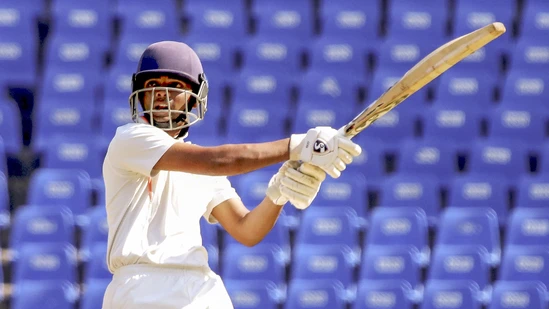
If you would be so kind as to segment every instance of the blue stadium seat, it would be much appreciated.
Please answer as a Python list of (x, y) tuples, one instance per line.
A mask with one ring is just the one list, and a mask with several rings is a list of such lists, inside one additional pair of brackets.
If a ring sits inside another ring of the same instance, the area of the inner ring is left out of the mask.
[(37, 11), (27, 7), (23, 7), (19, 4), (9, 1), (3, 1), (0, 5), (0, 32), (10, 32), (23, 34), (31, 36), (36, 36), (38, 32), (37, 23)]
[[(263, 244), (272, 245), (276, 245), (280, 247), (288, 254), (290, 253), (290, 233), (288, 227), (281, 222), (277, 222), (270, 231), (261, 242)], [(229, 245), (239, 243), (234, 238), (227, 233), (224, 233), (224, 245)], [(288, 208), (294, 206), (287, 205)], [(284, 219), (282, 215), (282, 219)]]
[(452, 281), (428, 280), (425, 286), (424, 297), (419, 309), (426, 309), (450, 308), (459, 309), (482, 309), (482, 303), (477, 296), (479, 294), (480, 290), (479, 286), (473, 282), (469, 281)]
[(11, 216), (9, 191), (7, 178), (3, 172), (0, 172), (0, 228), (4, 229), (5, 228), (11, 225)]
[(138, 38), (134, 37), (120, 37), (117, 43), (113, 44), (113, 54), (111, 66), (117, 66), (123, 68), (127, 71), (132, 73), (136, 70), (138, 62), (143, 52), (149, 45), (158, 41), (167, 40), (173, 40), (174, 38), (159, 33), (156, 37), (142, 37)]
[(200, 223), (200, 228), (202, 239), (202, 244), (206, 249), (208, 253), (208, 262), (210, 267), (214, 272), (218, 273), (219, 267), (219, 241), (217, 232), (219, 227), (217, 224), (211, 224), (207, 223), (205, 219), (201, 218)]
[(61, 245), (46, 243), (39, 243), (35, 244), (26, 244), (20, 247), (14, 263), (12, 283), (16, 285), (21, 282), (26, 281), (46, 281), (50, 280), (59, 282), (72, 283), (77, 283), (77, 272), (76, 249), (71, 245)]
[(279, 289), (272, 281), (260, 280), (237, 280), (223, 280), (234, 307), (236, 308), (257, 309), (277, 309), (280, 301), (280, 293)]
[(118, 127), (128, 123), (133, 122), (130, 108), (127, 100), (122, 100), (121, 99), (114, 101), (107, 101), (103, 103), (98, 113), (100, 118), (100, 130), (97, 137), (98, 147), (101, 149), (106, 150), (112, 138), (115, 134)]
[(10, 247), (16, 255), (23, 245), (30, 244), (53, 244), (59, 246), (67, 244), (75, 245), (76, 241), (74, 217), (71, 211), (67, 206), (53, 205), (30, 204), (28, 205), (22, 205), (17, 207), (13, 220), (13, 226), (11, 231), (9, 241)]
[(523, 108), (536, 107), (540, 106), (547, 110), (545, 102), (549, 92), (548, 88), (549, 82), (549, 78), (545, 75), (547, 74), (537, 71), (517, 69), (513, 69), (508, 72), (502, 87), (501, 99), (500, 106), (519, 106)]
[(297, 232), (295, 244), (311, 244), (316, 245), (341, 244), (345, 244), (354, 249), (359, 247), (358, 232), (358, 217), (355, 211), (349, 208), (342, 209), (338, 207), (320, 207), (316, 208), (310, 208), (302, 214), (301, 221)]
[(84, 267), (84, 271), (82, 281), (84, 283), (88, 283), (94, 280), (108, 280), (112, 279), (112, 274), (109, 272), (107, 262), (107, 244), (100, 243), (93, 246), (91, 252), (90, 260), (85, 263)]
[(0, 134), (6, 154), (18, 154), (22, 149), (23, 143), (21, 117), (21, 113), (15, 101), (9, 100), (0, 100)]
[(463, 245), (458, 246), (452, 245), (450, 246), (440, 245), (434, 248), (433, 255), (429, 270), (428, 279), (434, 280), (464, 281), (469, 280), (473, 281), (479, 286), (481, 290), (488, 289), (491, 284), (490, 273), (490, 267), (484, 259), (488, 251), (483, 246)]
[(296, 279), (289, 282), (288, 297), (283, 309), (310, 309), (319, 308), (341, 309), (345, 308), (345, 300), (342, 294), (344, 293), (342, 283), (336, 280), (300, 280)]
[(310, 42), (313, 36), (314, 28), (314, 12), (312, 3), (308, 1), (287, 1), (274, 3), (270, 1), (255, 1), (252, 6), (252, 16), (255, 20), (255, 35), (259, 36), (276, 37), (282, 37), (304, 45)]
[(498, 76), (494, 74), (483, 74), (482, 78), (477, 72), (465, 71), (466, 72), (450, 70), (441, 76), (435, 94), (435, 99), (438, 103), (449, 104), (453, 103), (458, 104), (468, 104), (477, 106), (478, 109), (487, 108), (493, 106), (495, 99), (495, 90), (498, 85)]
[[(74, 99), (50, 99), (46, 97), (35, 107), (34, 129), (35, 128), (31, 144), (33, 151), (37, 153), (42, 153), (47, 149), (53, 137), (63, 139), (68, 132), (71, 134), (80, 134), (88, 136), (93, 136), (96, 129), (94, 113), (97, 107), (93, 99), (84, 97), (79, 100), (79, 104), (75, 104)], [(129, 115), (129, 109), (127, 106), (126, 111)]]
[(518, 207), (514, 209), (509, 217), (508, 223), (506, 231), (505, 245), (510, 246), (530, 245), (549, 244), (549, 215), (545, 209), (541, 208), (536, 208)]
[(248, 18), (245, 10), (244, 1), (239, 0), (237, 1), (187, 1), (183, 7), (183, 16), (188, 20), (189, 26), (188, 33), (194, 35), (201, 35), (205, 37), (214, 37), (220, 41), (233, 42), (237, 44), (242, 44), (247, 34)]
[(473, 143), (471, 147), (471, 154), (468, 160), (468, 165), (467, 169), (469, 174), (482, 174), (494, 177), (501, 177), (499, 181), (511, 180), (528, 173), (528, 158), (526, 149), (519, 143), (503, 139), (487, 139), (485, 140), (479, 140)]
[(269, 280), (277, 284), (281, 284), (285, 283), (285, 267), (288, 262), (287, 257), (280, 246), (268, 244), (259, 244), (253, 247), (248, 247), (238, 244), (230, 244), (224, 250), (222, 255), (223, 263), (222, 277), (226, 280), (256, 280), (260, 279), (265, 280)]
[(305, 132), (309, 129), (319, 126), (329, 126), (334, 128), (338, 128), (349, 122), (357, 113), (353, 110), (353, 106), (351, 102), (335, 102), (332, 100), (323, 99), (325, 100), (300, 100), (297, 105), (295, 115), (292, 119), (292, 132)]
[(94, 72), (98, 75), (102, 73), (106, 57), (105, 51), (101, 48), (100, 44), (96, 44), (96, 42), (91, 42), (83, 38), (66, 37), (59, 35), (54, 35), (48, 39), (45, 48), (45, 58), (46, 70), (51, 70), (55, 68), (64, 69), (70, 69), (87, 71), (91, 73)]
[(532, 38), (528, 36), (521, 36), (518, 40), (510, 58), (510, 68), (517, 69), (539, 71), (546, 71), (549, 67), (549, 44), (538, 39), (540, 38)]
[(476, 245), (486, 247), (488, 254), (485, 259), (489, 264), (495, 266), (499, 265), (501, 258), (501, 253), (499, 227), (496, 213), (493, 209), (484, 207), (472, 208), (448, 207), (442, 213), (440, 218), (438, 231), (435, 245)]
[(547, 266), (549, 262), (549, 247), (545, 244), (540, 244), (535, 246), (507, 246), (505, 249), (498, 279), (506, 281), (539, 281), (547, 286), (549, 283), (549, 277), (546, 276), (547, 272)]
[(279, 105), (273, 104), (254, 104), (253, 101), (246, 101), (246, 103), (242, 102), (236, 103), (232, 105), (228, 116), (227, 135), (231, 142), (263, 142), (286, 137), (284, 125), (287, 118), (288, 111)]
[(102, 180), (102, 164), (106, 149), (100, 149), (98, 141), (86, 134), (64, 135), (60, 135), (51, 139), (44, 152), (41, 162), (41, 167), (56, 169), (79, 169), (88, 173), (90, 177), (94, 182)]
[(37, 81), (36, 75), (37, 67), (38, 38), (28, 35), (22, 35), (18, 33), (11, 33), (0, 30), (0, 67), (2, 67), (2, 73), (0, 73), (0, 87), (27, 88), (34, 87)]
[(283, 75), (279, 75), (272, 73), (267, 73), (252, 68), (248, 68), (241, 71), (236, 81), (236, 84), (233, 93), (232, 102), (239, 104), (243, 104), (243, 102), (249, 102), (255, 106), (273, 105), (278, 107), (280, 109), (285, 109), (290, 107), (292, 81), (287, 78)]
[[(116, 10), (119, 14), (124, 11), (131, 9), (145, 8), (150, 7), (150, 3), (145, 0), (117, 0), (116, 3)], [(160, 0), (154, 3), (156, 7), (162, 10), (170, 10), (175, 11), (176, 7), (176, 2), (173, 0)]]
[(418, 207), (395, 207), (391, 208), (385, 207), (376, 207), (372, 212), (370, 223), (364, 245), (365, 247), (373, 245), (376, 246), (399, 246), (410, 245), (416, 247), (420, 252), (425, 254), (424, 262), (429, 261), (430, 250), (428, 241), (428, 237), (429, 228), (426, 214), (424, 210)]
[(46, 8), (45, 1), (41, 0), (4, 0), (1, 5), (12, 8), (23, 9), (28, 12), (32, 13), (36, 17), (38, 17), (43, 14), (44, 9)]
[(449, 188), (448, 197), (448, 207), (467, 207), (471, 208), (486, 207), (494, 209), (497, 215), (500, 225), (505, 225), (507, 221), (508, 210), (510, 207), (509, 202), (510, 188), (506, 183), (502, 182), (497, 178), (480, 175), (461, 175), (453, 179)]
[(92, 253), (92, 249), (95, 245), (100, 244), (106, 246), (108, 239), (108, 226), (105, 206), (102, 203), (89, 209), (86, 214), (89, 222), (85, 227), (82, 232), (80, 247), (80, 255), (82, 260), (87, 261), (90, 257)]
[(356, 170), (349, 170), (344, 173), (337, 179), (327, 177), (322, 184), (318, 193), (312, 205), (315, 207), (347, 207), (353, 209), (361, 220), (360, 226), (364, 227), (366, 225), (368, 204), (367, 195), (368, 194), (366, 180), (367, 176), (361, 173), (358, 168), (352, 168)]
[(38, 99), (39, 104), (43, 104), (43, 102), (54, 100), (71, 100), (80, 103), (83, 97), (93, 101), (97, 97), (98, 85), (97, 79), (98, 73), (96, 72), (90, 72), (77, 69), (57, 68), (51, 68), (45, 72), (40, 82), (39, 87)]
[(354, 76), (346, 76), (342, 74), (330, 74), (321, 68), (313, 69), (309, 69), (302, 75), (299, 87), (300, 87), (299, 100), (304, 102), (327, 101), (336, 102), (336, 104), (345, 104), (345, 106), (354, 106), (357, 101), (359, 94), (363, 86), (360, 80), (355, 79)]
[(135, 71), (136, 67), (126, 66), (121, 66), (113, 65), (107, 69), (106, 73), (106, 77), (103, 85), (104, 93), (104, 99), (105, 103), (102, 105), (111, 105), (107, 103), (115, 102), (119, 102), (116, 104), (123, 104), (129, 108), (128, 99), (132, 91), (132, 75)]
[[(508, 28), (512, 26), (516, 13), (515, 1), (511, 0), (498, 1), (494, 0), (484, 1), (480, 4), (473, 0), (463, 0), (456, 3), (454, 19), (454, 32), (455, 36), (462, 35), (478, 29), (488, 24), (496, 21), (501, 22)], [(511, 34), (508, 32), (489, 44), (497, 46), (501, 53), (507, 53), (511, 40)]]
[(356, 298), (352, 306), (352, 309), (377, 309), (381, 308), (392, 309), (413, 309), (413, 302), (409, 297), (412, 291), (412, 287), (408, 282), (399, 280), (359, 280)]
[(520, 37), (533, 39), (542, 42), (546, 42), (549, 37), (549, 26), (548, 28), (549, 19), (548, 15), (549, 11), (549, 4), (544, 1), (526, 1), (524, 5), (522, 17), (520, 20), (519, 27)]
[(74, 308), (77, 296), (75, 293), (79, 293), (75, 289), (69, 286), (57, 283), (53, 284), (47, 281), (34, 281), (30, 282), (25, 282), (14, 286), (11, 308), (16, 309), (31, 309), (35, 308), (52, 309), (72, 309)]
[(358, 134), (353, 140), (362, 147), (362, 153), (353, 160), (352, 164), (349, 168), (356, 172), (363, 173), (366, 178), (366, 186), (368, 191), (378, 191), (382, 178), (386, 175), (385, 168), (385, 156), (386, 154), (383, 147), (378, 147), (375, 140), (362, 134)]
[(391, 280), (402, 280), (407, 282), (414, 288), (421, 284), (421, 264), (418, 259), (420, 252), (413, 246), (397, 246), (399, 245), (391, 246), (388, 245), (384, 246), (367, 246), (363, 252), (359, 280), (378, 280), (382, 281)]
[(445, 102), (441, 102), (435, 101), (432, 106), (424, 110), (421, 116), (423, 125), (423, 140), (432, 143), (443, 144), (460, 153), (465, 153), (470, 151), (470, 141), (480, 137), (481, 131), (482, 110), (474, 105), (469, 105), (465, 102), (445, 105)]
[(448, 17), (448, 8), (446, 2), (431, 0), (429, 1), (417, 1), (413, 2), (405, 1), (392, 1), (389, 8), (388, 25), (388, 36), (395, 38), (404, 38), (413, 37), (419, 40), (427, 38), (440, 41), (446, 39), (446, 32)]
[(303, 48), (291, 42), (287, 42), (280, 38), (274, 38), (261, 36), (257, 36), (249, 39), (242, 47), (243, 59), (243, 67), (249, 67), (256, 68), (266, 73), (277, 72), (277, 75), (285, 75), (289, 78), (293, 75), (298, 74), (301, 70), (301, 58), (304, 51)]
[(499, 280), (495, 282), (492, 294), (492, 298), (488, 309), (504, 309), (508, 308), (527, 309), (543, 309), (547, 307), (547, 301), (546, 297), (547, 291), (547, 287), (543, 284), (539, 282), (526, 282), (504, 281)]
[[(549, 162), (545, 161), (542, 161), (542, 168), (539, 170), (540, 174), (536, 177), (523, 177), (518, 180), (515, 205), (516, 207), (549, 209), (549, 178), (546, 173)], [(549, 157), (542, 157), (545, 159)]]
[(309, 48), (310, 62), (309, 69), (327, 75), (332, 75), (342, 77), (351, 76), (357, 80), (365, 82), (368, 74), (368, 65), (367, 61), (368, 51), (364, 45), (360, 41), (335, 37), (319, 37), (312, 42)]
[(444, 186), (448, 186), (448, 178), (456, 174), (458, 170), (457, 159), (457, 154), (451, 146), (445, 144), (433, 142), (432, 140), (425, 140), (417, 141), (413, 140), (404, 142), (397, 158), (397, 167), (396, 171), (401, 174), (415, 175), (413, 176), (424, 175), (435, 176), (440, 184)]
[(107, 287), (111, 280), (92, 280), (86, 284), (86, 286), (81, 296), (80, 303), (80, 309), (94, 309), (102, 307), (103, 302), (103, 298)]
[(523, 148), (532, 152), (537, 151), (544, 141), (546, 136), (546, 124), (549, 119), (549, 113), (545, 115), (537, 110), (522, 109), (518, 106), (512, 108), (508, 107), (503, 107), (492, 110), (488, 119), (488, 134), (490, 138), (516, 142), (522, 144)]
[(370, 45), (376, 44), (379, 34), (379, 27), (382, 16), (381, 4), (376, 1), (358, 1), (350, 0), (348, 1), (340, 1), (336, 2), (330, 1), (322, 1), (320, 5), (320, 16), (322, 28), (321, 35), (328, 37), (339, 37), (349, 39), (355, 39), (359, 41), (363, 41)]
[(76, 217), (75, 221), (79, 226), (82, 222), (82, 218), (90, 208), (91, 204), (91, 195), (92, 185), (88, 174), (82, 171), (77, 171), (69, 169), (60, 169), (38, 168), (31, 176), (28, 188), (28, 204), (43, 205), (63, 205), (69, 207)]
[(356, 267), (360, 261), (360, 256), (347, 245), (300, 245), (295, 246), (292, 265), (292, 276), (291, 280), (299, 279), (310, 280), (323, 280), (334, 279), (340, 281), (345, 287), (349, 287), (354, 281), (353, 275)]
[(174, 2), (172, 8), (168, 7), (161, 7), (159, 2), (156, 2), (154, 8), (149, 5), (143, 6), (126, 6), (121, 10), (118, 11), (118, 16), (120, 20), (120, 29), (121, 35), (128, 37), (134, 36), (137, 37), (143, 36), (147, 37), (151, 37), (159, 33), (175, 38), (180, 36), (180, 28), (179, 15), (176, 10)]
[(415, 175), (397, 174), (386, 177), (380, 185), (379, 198), (378, 203), (379, 207), (419, 207), (423, 209), (427, 215), (430, 226), (435, 226), (437, 223), (441, 205), (440, 196), (440, 192), (441, 186), (434, 176), (424, 175), (419, 178)]
[(401, 76), (418, 62), (441, 45), (441, 41), (431, 40), (430, 38), (418, 40), (413, 37), (398, 38), (389, 36), (378, 46), (375, 52), (377, 60), (376, 64), (377, 68), (390, 68), (394, 71), (399, 72)]

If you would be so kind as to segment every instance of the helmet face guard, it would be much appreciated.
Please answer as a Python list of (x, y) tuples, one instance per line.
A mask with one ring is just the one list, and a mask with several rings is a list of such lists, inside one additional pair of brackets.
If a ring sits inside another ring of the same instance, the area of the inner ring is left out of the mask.
[[(157, 127), (165, 131), (172, 131), (187, 128), (203, 119), (207, 110), (208, 83), (202, 73), (200, 77), (200, 84), (197, 93), (189, 90), (171, 87), (156, 87), (137, 89), (130, 95), (129, 100), (133, 122), (141, 122), (144, 120), (148, 123)], [(161, 97), (162, 99), (157, 102), (157, 97)]]

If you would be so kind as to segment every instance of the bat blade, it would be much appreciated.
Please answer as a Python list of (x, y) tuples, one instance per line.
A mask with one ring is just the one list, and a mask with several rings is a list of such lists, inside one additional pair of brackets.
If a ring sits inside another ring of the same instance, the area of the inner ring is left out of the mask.
[(394, 108), (403, 101), (469, 55), (473, 53), (503, 34), (507, 30), (502, 23), (496, 22), (454, 39), (439, 47), (421, 60), (403, 75), (403, 77), (387, 90), (375, 101), (367, 107), (358, 115), (346, 125), (339, 129), (339, 133), (350, 138), (355, 136), (385, 114)]

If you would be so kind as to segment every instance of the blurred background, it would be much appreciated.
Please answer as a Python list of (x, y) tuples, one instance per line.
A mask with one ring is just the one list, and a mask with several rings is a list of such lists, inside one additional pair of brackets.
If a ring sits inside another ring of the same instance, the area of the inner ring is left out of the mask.
[[(105, 269), (106, 234), (101, 161), (116, 127), (130, 120), (128, 98), (137, 61), (148, 44), (165, 39), (187, 42), (201, 57), (211, 88), (206, 119), (190, 129), (189, 140), (202, 145), (273, 140), (320, 125), (341, 126), (386, 90), (420, 59), (445, 42), (495, 21), (503, 22), (508, 32), (454, 67), (372, 125), (356, 139), (365, 151), (338, 180), (327, 179), (312, 207), (301, 213), (289, 206), (264, 242), (250, 249), (239, 245), (218, 226), (203, 224), (203, 241), (210, 254), (210, 266), (223, 277), (236, 308), (386, 308), (549, 309), (549, 149), (547, 143), (549, 108), (549, 1), (541, 0), (18, 0), (0, 1), (0, 156), (0, 214), (3, 288), (0, 292), (2, 308), (100, 308), (104, 290), (111, 276)], [(230, 179), (248, 207), (256, 206), (277, 166)]]

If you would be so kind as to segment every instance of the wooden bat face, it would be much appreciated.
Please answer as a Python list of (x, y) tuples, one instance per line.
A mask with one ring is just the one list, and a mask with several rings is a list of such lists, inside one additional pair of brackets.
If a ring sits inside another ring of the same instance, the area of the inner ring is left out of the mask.
[(404, 75), (401, 79), (388, 89), (377, 99), (346, 125), (339, 129), (339, 133), (345, 136), (352, 138), (395, 107), (414, 93), (439, 76), (457, 63), (498, 37), (507, 31), (505, 27), (502, 23), (496, 22), (459, 37), (441, 46), (425, 57), (409, 70)]

